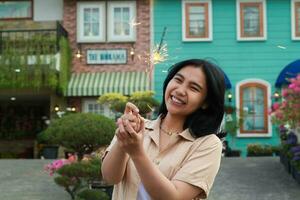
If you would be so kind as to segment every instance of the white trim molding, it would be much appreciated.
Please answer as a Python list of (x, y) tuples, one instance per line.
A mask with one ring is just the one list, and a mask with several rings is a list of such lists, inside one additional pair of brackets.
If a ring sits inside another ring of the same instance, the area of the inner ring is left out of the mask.
[[(267, 39), (267, 13), (266, 4), (266, 0), (236, 0), (236, 14), (237, 36), (237, 40), (240, 41), (262, 41)], [(240, 3), (262, 3), (263, 9), (263, 15), (262, 13), (263, 21), (263, 36), (261, 37), (242, 37), (241, 34), (241, 27), (240, 22), (241, 24), (240, 18), (241, 20), (240, 11)]]
[[(136, 18), (136, 1), (108, 1), (107, 11), (108, 15), (108, 38), (108, 42), (132, 42), (136, 41), (136, 26), (134, 25)], [(129, 29), (129, 34), (127, 35), (118, 35), (114, 34), (114, 27), (115, 29), (114, 22), (114, 8), (117, 8), (115, 7), (122, 8), (128, 8), (129, 10), (129, 21), (128, 25)]]
[[(105, 42), (106, 38), (106, 29), (105, 25), (106, 17), (105, 6), (105, 2), (87, 1), (83, 1), (81, 2), (77, 2), (77, 42), (93, 43), (94, 42)], [(95, 36), (85, 36), (84, 33), (84, 9), (86, 9), (87, 8), (94, 8), (99, 9), (99, 31), (98, 29), (99, 35)]]
[[(236, 84), (236, 89), (235, 87), (236, 93), (236, 99), (237, 117), (241, 116), (240, 115), (240, 87), (245, 84), (252, 83), (257, 83), (263, 85), (267, 87), (267, 112), (271, 107), (271, 84), (265, 80), (253, 78), (249, 78), (251, 79), (246, 79), (241, 81)], [(248, 138), (253, 137), (259, 137), (263, 138), (268, 137), (272, 137), (272, 127), (271, 118), (268, 114), (267, 116), (267, 123), (268, 129), (267, 127), (268, 132), (264, 133), (240, 133), (240, 129), (237, 130), (237, 137), (241, 137), (239, 138), (246, 137)]]
[[(182, 0), (182, 41), (187, 42), (201, 42), (212, 41), (213, 39), (213, 20), (212, 5), (212, 1), (210, 0)], [(208, 35), (207, 37), (197, 38), (189, 38), (187, 37), (186, 28), (187, 24), (186, 23), (186, 4), (189, 3), (207, 3), (208, 7), (208, 19), (207, 17), (208, 23)]]
[(291, 34), (292, 40), (300, 40), (300, 36), (296, 36), (296, 18), (295, 7), (295, 3), (300, 3), (300, 0), (291, 0)]

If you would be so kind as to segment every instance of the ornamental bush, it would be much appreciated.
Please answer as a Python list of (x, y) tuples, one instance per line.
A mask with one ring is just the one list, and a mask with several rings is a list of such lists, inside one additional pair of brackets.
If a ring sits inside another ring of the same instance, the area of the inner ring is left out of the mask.
[(272, 109), (271, 114), (272, 118), (272, 122), (278, 125), (284, 125), (288, 124), (292, 129), (297, 127), (300, 126), (300, 111), (299, 113), (300, 107), (300, 74), (299, 74), (294, 78), (290, 78), (290, 83), (288, 87), (282, 90), (282, 95), (284, 99), (281, 103), (277, 103), (277, 102), (272, 105)]
[(56, 144), (60, 145), (77, 153), (78, 160), (81, 160), (85, 154), (89, 154), (94, 151), (101, 146), (109, 144), (113, 137), (115, 132), (116, 126), (114, 121), (104, 116), (90, 113), (77, 113), (73, 114), (66, 115), (61, 118), (53, 120), (45, 131), (42, 132), (38, 138), (40, 142), (41, 141), (46, 142), (50, 144)]

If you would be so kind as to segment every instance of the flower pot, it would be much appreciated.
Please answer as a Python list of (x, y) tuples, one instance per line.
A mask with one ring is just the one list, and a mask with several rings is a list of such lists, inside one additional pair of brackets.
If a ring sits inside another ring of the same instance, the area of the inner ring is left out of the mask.
[(57, 159), (58, 155), (58, 146), (45, 146), (44, 148), (43, 146), (42, 155), (45, 159)]
[(292, 176), (296, 181), (296, 182), (300, 184), (300, 171), (299, 171), (294, 167), (296, 166), (291, 165), (291, 172)]
[(290, 161), (285, 154), (281, 153), (280, 154), (280, 160), (282, 164), (283, 164), (285, 168), (288, 173), (291, 173), (291, 166)]
[(94, 189), (99, 189), (106, 193), (110, 198), (111, 200), (112, 196), (113, 190), (113, 185), (108, 185), (106, 184), (102, 181), (98, 181), (94, 180), (90, 185), (91, 188)]

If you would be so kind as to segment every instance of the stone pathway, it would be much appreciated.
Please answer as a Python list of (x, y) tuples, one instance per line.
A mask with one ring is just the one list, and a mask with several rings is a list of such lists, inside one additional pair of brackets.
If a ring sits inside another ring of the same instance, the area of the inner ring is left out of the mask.
[[(209, 197), (209, 200), (295, 200), (300, 199), (300, 185), (295, 182), (287, 173), (279, 162), (279, 158), (275, 157), (270, 157), (260, 158), (223, 158), (221, 168)], [(69, 195), (61, 188), (54, 183), (53, 178), (44, 172), (43, 166), (52, 160), (0, 160), (0, 200), (70, 200)]]
[(224, 158), (222, 162), (221, 168), (209, 197), (209, 200), (300, 200), (300, 184), (294, 181), (290, 174), (287, 173), (279, 161), (279, 157), (251, 157), (249, 158)]

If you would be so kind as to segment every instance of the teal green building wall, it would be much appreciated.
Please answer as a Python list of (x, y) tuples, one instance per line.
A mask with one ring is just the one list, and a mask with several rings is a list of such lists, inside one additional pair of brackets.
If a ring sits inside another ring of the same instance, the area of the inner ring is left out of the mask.
[[(290, 0), (266, 0), (267, 20), (267, 39), (264, 41), (237, 41), (236, 10), (236, 0), (212, 0), (213, 36), (213, 40), (208, 42), (186, 42), (182, 41), (182, 0), (153, 0), (153, 40), (154, 44), (159, 44), (164, 27), (168, 27), (164, 38), (168, 51), (168, 59), (161, 63), (155, 65), (154, 72), (154, 85), (157, 100), (162, 100), (162, 85), (168, 69), (172, 64), (185, 59), (194, 58), (205, 58), (219, 65), (227, 75), (231, 81), (233, 98), (232, 104), (235, 105), (235, 85), (240, 81), (252, 78), (266, 80), (272, 87), (270, 91), (272, 95), (275, 91), (275, 81), (280, 72), (286, 65), (300, 57), (300, 41), (293, 41), (291, 37), (291, 4)], [(245, 156), (247, 143), (261, 143), (265, 144), (278, 145), (279, 141), (278, 134), (273, 126), (272, 137), (262, 138), (237, 138), (230, 144), (242, 151)], [(286, 47), (286, 49), (278, 48), (278, 45)], [(228, 137), (229, 142), (233, 141)]]

